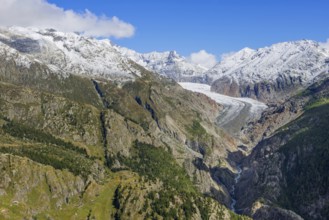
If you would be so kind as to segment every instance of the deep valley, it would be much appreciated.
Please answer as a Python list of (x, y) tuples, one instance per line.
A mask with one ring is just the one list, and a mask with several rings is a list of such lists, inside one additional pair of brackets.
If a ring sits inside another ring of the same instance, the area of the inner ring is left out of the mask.
[(210, 69), (205, 69), (193, 64), (175, 52), (143, 54), (112, 44), (109, 40), (101, 40), (72, 33), (65, 33), (50, 29), (35, 29), (13, 27), (0, 29), (0, 219), (232, 219), (329, 219), (329, 94), (328, 51), (316, 42), (304, 40), (277, 44), (271, 47), (254, 50), (244, 49), (227, 57)]

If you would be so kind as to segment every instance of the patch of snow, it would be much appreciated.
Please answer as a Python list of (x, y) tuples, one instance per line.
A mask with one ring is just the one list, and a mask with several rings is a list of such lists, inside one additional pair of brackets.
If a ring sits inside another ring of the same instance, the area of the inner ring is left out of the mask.
[(7, 61), (13, 61), (17, 64), (15, 65), (26, 68), (30, 68), (30, 67), (32, 63), (30, 59), (23, 55), (22, 55), (14, 49), (0, 42), (0, 56), (4, 57), (6, 60)]

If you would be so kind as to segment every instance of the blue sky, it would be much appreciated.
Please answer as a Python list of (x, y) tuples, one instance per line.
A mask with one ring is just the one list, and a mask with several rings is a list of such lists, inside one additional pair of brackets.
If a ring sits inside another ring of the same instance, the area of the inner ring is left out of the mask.
[[(46, 0), (4, 0), (11, 2), (17, 2), (9, 9), (4, 6), (1, 7), (9, 13), (2, 12), (5, 17), (14, 16), (12, 10), (17, 12), (17, 19), (1, 19), (2, 23), (11, 21), (15, 25), (27, 25), (31, 23), (40, 26), (43, 20), (49, 24), (54, 22), (58, 16), (70, 17), (66, 11), (72, 10), (80, 18), (73, 21), (69, 19), (58, 19), (58, 23), (53, 25), (60, 29), (69, 30), (78, 25), (80, 20), (85, 23), (78, 30), (84, 30), (87, 26), (90, 35), (96, 35), (100, 33), (107, 36), (117, 44), (142, 52), (174, 50), (187, 57), (193, 52), (203, 50), (216, 55), (218, 59), (221, 54), (239, 50), (245, 47), (256, 48), (267, 46), (277, 42), (305, 39), (309, 39), (324, 42), (329, 38), (329, 0), (323, 0), (152, 0)], [(57, 5), (56, 10), (50, 8), (48, 2)], [(87, 9), (91, 15), (85, 16)], [(25, 21), (34, 15), (30, 22)], [(105, 22), (99, 21), (104, 16)], [(118, 19), (110, 20), (115, 15)], [(101, 29), (109, 29), (106, 33)], [(26, 16), (18, 16), (22, 14), (26, 13)], [(72, 25), (66, 28), (65, 25)], [(43, 15), (40, 11), (45, 11)]]
[(223, 53), (238, 50), (245, 47), (258, 48), (279, 42), (303, 39), (310, 39), (318, 41), (325, 41), (329, 36), (329, 0), (323, 0), (199, 0), (106, 0), (81, 0), (77, 1), (57, 0), (48, 0), (61, 7), (81, 11), (88, 9), (98, 15), (116, 16), (124, 21), (132, 24), (136, 29), (133, 37), (113, 41), (119, 44), (136, 50), (140, 52), (171, 50), (175, 50), (186, 56), (193, 52), (203, 49), (218, 56)]

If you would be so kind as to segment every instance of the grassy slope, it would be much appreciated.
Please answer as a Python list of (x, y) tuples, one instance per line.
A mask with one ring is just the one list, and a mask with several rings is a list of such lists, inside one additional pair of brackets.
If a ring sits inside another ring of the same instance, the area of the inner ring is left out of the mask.
[[(35, 219), (48, 219), (49, 217), (55, 219), (87, 219), (88, 216), (97, 219), (113, 219), (116, 210), (112, 204), (115, 190), (119, 184), (123, 185), (127, 184), (131, 181), (138, 179), (136, 175), (132, 173), (123, 171), (111, 175), (105, 180), (103, 184), (91, 183), (82, 195), (76, 195), (70, 198), (68, 203), (58, 208), (56, 204), (57, 200), (55, 199), (50, 199), (55, 195), (49, 192), (46, 182), (42, 182), (33, 188), (27, 195), (24, 202), (15, 202), (14, 198), (12, 193), (8, 193), (4, 196), (1, 196), (0, 207), (1, 207), (0, 214), (0, 219), (9, 219), (13, 220), (17, 219), (21, 219), (25, 217), (29, 218), (33, 217)], [(43, 172), (50, 173), (54, 172), (52, 167), (46, 166), (42, 166)], [(64, 181), (72, 181), (72, 174), (67, 174)], [(39, 210), (34, 214), (30, 213), (30, 210)], [(29, 168), (34, 169), (34, 165), (30, 165)], [(66, 171), (61, 171), (65, 173)]]

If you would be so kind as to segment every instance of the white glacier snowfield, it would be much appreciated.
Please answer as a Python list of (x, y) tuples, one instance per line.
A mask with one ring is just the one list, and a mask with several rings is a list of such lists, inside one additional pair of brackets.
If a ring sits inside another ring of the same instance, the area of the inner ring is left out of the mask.
[(210, 86), (206, 84), (194, 83), (188, 83), (182, 82), (178, 84), (180, 84), (183, 88), (187, 90), (204, 94), (223, 106), (223, 110), (219, 116), (217, 120), (218, 125), (222, 127), (230, 133), (236, 135), (238, 134), (241, 129), (243, 125), (250, 121), (259, 119), (263, 111), (267, 108), (266, 104), (250, 98), (240, 98), (232, 97), (213, 92), (210, 90)]

